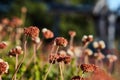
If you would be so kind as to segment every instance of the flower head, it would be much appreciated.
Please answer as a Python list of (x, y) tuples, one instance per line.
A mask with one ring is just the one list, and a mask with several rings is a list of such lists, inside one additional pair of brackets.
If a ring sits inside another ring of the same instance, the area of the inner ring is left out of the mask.
[(44, 28), (42, 30), (43, 36), (47, 39), (53, 38), (54, 37), (54, 33), (48, 29)]
[(80, 68), (81, 68), (83, 72), (94, 72), (95, 69), (96, 71), (97, 66), (96, 66), (93, 64), (81, 64)]
[(8, 63), (1, 59), (0, 60), (0, 75), (1, 75), (8, 72), (9, 67)]
[(35, 38), (39, 36), (39, 32), (40, 32), (39, 28), (38, 28), (35, 26), (31, 26), (29, 27), (24, 29), (24, 33), (26, 36), (30, 36), (31, 38)]
[(117, 60), (117, 56), (116, 55), (112, 55), (111, 54), (107, 55), (107, 57), (109, 61), (109, 62), (113, 62)]
[(76, 32), (74, 31), (69, 31), (69, 35), (72, 37), (76, 36)]
[(93, 41), (93, 35), (87, 35), (89, 36), (85, 35), (84, 35), (82, 39), (82, 42), (84, 45), (88, 43)]
[(16, 17), (13, 17), (11, 21), (10, 22), (10, 26), (13, 27), (17, 27), (22, 25), (23, 23), (23, 22), (20, 18)]
[(105, 44), (103, 40), (102, 40), (98, 42), (95, 42), (97, 41), (93, 42), (93, 47), (99, 49), (104, 49), (105, 48)]
[(63, 46), (66, 47), (68, 43), (68, 42), (65, 38), (61, 37), (57, 37), (56, 39), (55, 37), (54, 43), (55, 41), (55, 45), (59, 46)]
[(86, 55), (90, 55), (89, 56), (93, 54), (92, 50), (88, 49), (85, 49), (83, 53)]
[(7, 43), (3, 41), (4, 42), (0, 42), (0, 49), (3, 49), (7, 47)]
[(10, 56), (14, 56), (18, 55), (23, 54), (22, 48), (20, 46), (16, 46), (16, 47), (10, 50), (8, 55)]

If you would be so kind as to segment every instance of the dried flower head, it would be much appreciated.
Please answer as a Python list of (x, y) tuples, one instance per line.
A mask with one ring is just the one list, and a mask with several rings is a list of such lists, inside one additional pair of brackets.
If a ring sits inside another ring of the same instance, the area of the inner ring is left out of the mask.
[(68, 43), (68, 41), (63, 37), (57, 37), (56, 39), (55, 37), (54, 43), (55, 41), (55, 45), (59, 46), (63, 46), (66, 47)]
[(67, 53), (63, 50), (62, 50), (57, 53), (58, 54), (57, 61), (57, 62), (61, 62), (64, 61), (66, 54)]
[(99, 46), (98, 42), (96, 40), (95, 42), (94, 40), (93, 45), (94, 48), (98, 48)]
[(100, 51), (99, 53), (95, 53), (94, 55), (97, 60), (101, 60), (105, 58), (105, 57)]
[(74, 31), (69, 31), (69, 35), (72, 37), (76, 36), (76, 32)]
[(109, 61), (109, 62), (113, 62), (117, 60), (117, 56), (115, 55), (108, 54), (107, 57)]
[(20, 18), (16, 17), (13, 17), (11, 21), (10, 22), (10, 26), (13, 27), (17, 27), (22, 25), (23, 23), (23, 22)]
[(7, 43), (3, 41), (4, 42), (0, 42), (0, 49), (3, 49), (7, 47)]
[(67, 55), (66, 55), (64, 59), (64, 63), (67, 64), (69, 64), (71, 61), (71, 56)]
[(4, 61), (1, 59), (0, 60), (0, 75), (1, 75), (8, 72), (9, 67), (8, 63)]
[(24, 33), (26, 36), (30, 36), (31, 38), (35, 38), (39, 36), (39, 32), (40, 32), (39, 28), (38, 28), (35, 26), (31, 26), (29, 27), (24, 29)]
[(81, 68), (83, 72), (94, 72), (95, 69), (96, 71), (97, 66), (96, 66), (93, 64), (81, 64), (80, 68)]
[(40, 43), (40, 38), (38, 37), (34, 37), (36, 38), (32, 38), (32, 41), (37, 44)]
[(10, 21), (9, 20), (8, 18), (3, 18), (1, 21), (2, 24), (4, 25), (8, 25)]
[(56, 60), (58, 56), (57, 54), (50, 54), (49, 57), (49, 63), (55, 64)]
[(99, 41), (100, 48), (103, 49), (105, 48), (105, 43), (102, 39), (101, 41)]
[(22, 14), (23, 13), (26, 13), (27, 11), (27, 9), (24, 5), (21, 9)]
[(84, 54), (89, 56), (93, 54), (92, 50), (87, 48), (88, 49), (85, 49), (83, 53), (84, 53)]
[(54, 36), (53, 32), (46, 28), (43, 28), (42, 30), (43, 36), (47, 39), (53, 38)]
[(71, 80), (84, 80), (86, 79), (79, 77), (81, 76), (73, 76)]
[(20, 46), (16, 46), (16, 47), (10, 50), (8, 55), (10, 56), (14, 56), (18, 55), (23, 54), (22, 48)]
[(82, 42), (84, 45), (88, 43), (93, 41), (93, 35), (87, 35), (89, 36), (85, 35), (84, 35), (82, 39)]

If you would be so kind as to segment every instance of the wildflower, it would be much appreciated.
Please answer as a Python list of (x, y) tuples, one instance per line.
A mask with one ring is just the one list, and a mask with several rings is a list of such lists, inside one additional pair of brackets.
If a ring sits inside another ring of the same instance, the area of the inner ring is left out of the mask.
[(99, 53), (95, 53), (94, 56), (99, 60), (101, 60), (105, 58), (105, 57), (100, 51)]
[(0, 49), (3, 49), (7, 47), (7, 43), (3, 41), (3, 42), (0, 43)]
[(84, 80), (86, 79), (79, 77), (81, 76), (73, 76), (71, 80)]
[(59, 37), (55, 38), (54, 42), (55, 40), (55, 45), (59, 46), (63, 46), (66, 47), (68, 43), (66, 39), (62, 37)]
[(23, 22), (20, 18), (16, 17), (13, 17), (11, 21), (10, 22), (10, 26), (13, 27), (17, 27), (22, 25), (23, 23)]
[(22, 14), (23, 13), (26, 13), (27, 11), (27, 9), (24, 5), (21, 9)]
[(8, 25), (10, 21), (9, 20), (8, 18), (3, 18), (1, 21), (2, 24), (4, 25)]
[(64, 61), (66, 54), (66, 52), (62, 50), (57, 53), (58, 54), (57, 61), (57, 62), (61, 62)]
[(64, 63), (67, 64), (69, 64), (71, 60), (71, 56), (67, 55), (66, 55), (64, 59)]
[(69, 31), (69, 35), (72, 37), (76, 36), (76, 32), (74, 31)]
[(54, 36), (53, 32), (45, 28), (42, 29), (43, 36), (47, 39), (53, 38)]
[(29, 27), (24, 29), (24, 33), (26, 36), (30, 36), (31, 38), (35, 38), (39, 36), (39, 32), (40, 32), (39, 28), (38, 28), (35, 26), (31, 26)]
[(84, 35), (82, 39), (82, 42), (84, 45), (88, 43), (93, 41), (93, 35), (87, 35), (89, 36), (85, 35)]
[(0, 60), (0, 75), (1, 75), (8, 72), (9, 67), (8, 63), (4, 61), (1, 59)]
[(14, 56), (18, 55), (23, 54), (22, 48), (20, 46), (16, 46), (16, 47), (10, 50), (8, 55), (10, 56)]
[(97, 67), (93, 64), (81, 64), (80, 68), (81, 68), (83, 72), (94, 72), (94, 71)]
[(86, 55), (90, 55), (89, 56), (93, 54), (92, 50), (88, 49), (85, 49), (83, 53)]
[(50, 54), (49, 57), (49, 63), (55, 64), (56, 60), (56, 58), (59, 56), (56, 54)]
[(105, 44), (104, 41), (100, 40), (102, 41), (99, 41), (100, 48), (103, 49), (105, 48)]
[(97, 41), (93, 42), (93, 47), (99, 49), (104, 49), (105, 48), (105, 44), (104, 41), (100, 40), (102, 41), (96, 42)]
[(34, 37), (36, 38), (32, 38), (32, 41), (37, 44), (40, 43), (40, 38), (38, 37)]
[(109, 62), (113, 62), (117, 60), (117, 56), (116, 55), (112, 55), (111, 54), (107, 55), (107, 57), (109, 61)]

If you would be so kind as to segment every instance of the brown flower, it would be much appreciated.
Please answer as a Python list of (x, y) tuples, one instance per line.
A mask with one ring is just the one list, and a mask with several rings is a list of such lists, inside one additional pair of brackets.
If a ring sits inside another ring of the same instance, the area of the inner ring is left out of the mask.
[(86, 43), (94, 41), (93, 40), (93, 36), (91, 35), (87, 35), (89, 36), (84, 35), (82, 39), (82, 42), (85, 46)]
[(26, 36), (30, 36), (31, 38), (35, 38), (39, 36), (39, 32), (40, 32), (39, 28), (38, 28), (35, 26), (31, 26), (29, 27), (24, 29), (24, 33)]
[(76, 32), (74, 31), (70, 31), (68, 32), (71, 37), (72, 37), (76, 36)]
[(2, 24), (4, 25), (8, 25), (10, 21), (9, 20), (8, 18), (3, 18), (1, 21)]
[(59, 46), (63, 46), (66, 47), (68, 43), (66, 39), (62, 37), (59, 37), (55, 38), (55, 39), (54, 43), (55, 41), (55, 45)]
[(67, 55), (66, 55), (64, 59), (64, 63), (67, 64), (69, 64), (71, 60), (71, 56)]
[(21, 9), (22, 14), (23, 13), (26, 13), (27, 11), (27, 9), (24, 5)]
[(42, 29), (43, 36), (47, 39), (53, 38), (54, 36), (53, 32), (45, 28)]
[(13, 27), (17, 27), (22, 25), (23, 23), (23, 22), (20, 18), (16, 17), (13, 17), (11, 21), (10, 22), (10, 26)]
[(80, 68), (81, 68), (83, 72), (94, 72), (94, 71), (97, 67), (93, 64), (81, 64)]
[(1, 59), (0, 60), (0, 75), (1, 75), (8, 72), (9, 67), (8, 63), (4, 61)]
[(81, 76), (73, 76), (71, 80), (84, 80), (86, 79), (79, 77)]
[(16, 47), (10, 50), (8, 55), (10, 56), (14, 56), (19, 55), (23, 53), (22, 48), (19, 46)]
[(0, 43), (0, 49), (2, 49), (6, 48), (7, 44), (7, 43), (3, 41), (3, 42)]
[(56, 54), (50, 54), (49, 57), (49, 63), (55, 64), (56, 60), (56, 58), (59, 56)]

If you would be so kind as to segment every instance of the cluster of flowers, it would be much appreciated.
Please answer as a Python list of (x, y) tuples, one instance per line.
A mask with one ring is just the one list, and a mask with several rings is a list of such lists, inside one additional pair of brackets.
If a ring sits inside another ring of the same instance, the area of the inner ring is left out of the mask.
[(55, 64), (55, 62), (64, 62), (66, 64), (70, 63), (71, 59), (71, 57), (64, 52), (66, 51), (60, 51), (59, 53), (55, 54), (50, 54), (49, 57), (49, 63)]
[(8, 72), (9, 67), (8, 63), (1, 59), (0, 60), (0, 76), (3, 74)]
[(12, 57), (13, 56), (14, 56), (18, 55), (23, 54), (22, 48), (20, 46), (16, 46), (16, 47), (10, 50), (8, 54), (8, 55)]
[(93, 35), (87, 35), (89, 36), (85, 35), (84, 35), (82, 39), (83, 46), (84, 45), (85, 45), (93, 41)]
[[(95, 69), (99, 68), (93, 64), (81, 64), (81, 66), (80, 67), (84, 74), (84, 72), (93, 72), (97, 70)], [(78, 76), (74, 76), (73, 75), (72, 80), (85, 80), (85, 78)]]
[(3, 49), (7, 47), (7, 43), (3, 41), (4, 42), (0, 42), (0, 49)]
[(93, 44), (93, 47), (96, 49), (104, 49), (105, 48), (105, 44), (104, 41), (100, 40), (102, 41), (97, 41), (99, 42), (95, 41)]
[(68, 43), (68, 41), (63, 37), (57, 37), (56, 39), (55, 37), (54, 44), (54, 45), (66, 47)]

